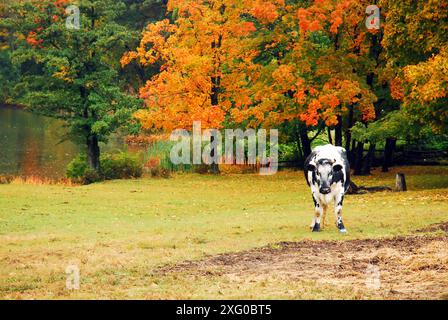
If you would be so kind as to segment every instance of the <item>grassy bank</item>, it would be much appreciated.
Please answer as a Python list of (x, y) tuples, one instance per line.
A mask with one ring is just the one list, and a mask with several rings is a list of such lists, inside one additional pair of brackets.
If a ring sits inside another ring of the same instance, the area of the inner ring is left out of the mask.
[[(184, 174), (168, 179), (145, 179), (129, 181), (114, 181), (79, 187), (61, 186), (37, 186), (20, 184), (0, 185), (0, 298), (243, 298), (247, 297), (270, 298), (292, 297), (297, 298), (336, 297), (358, 298), (349, 286), (318, 286), (307, 280), (294, 283), (272, 279), (257, 280), (253, 283), (235, 284), (231, 278), (215, 274), (196, 276), (185, 275), (182, 271), (168, 274), (153, 272), (159, 267), (228, 252), (237, 252), (283, 241), (322, 240), (342, 240), (391, 237), (410, 234), (431, 224), (448, 221), (448, 167), (410, 167), (399, 170), (407, 173), (409, 193), (385, 192), (347, 197), (344, 210), (345, 220), (349, 233), (342, 237), (333, 225), (333, 214), (328, 214), (328, 225), (324, 232), (313, 234), (308, 230), (313, 213), (311, 195), (301, 172), (283, 172), (271, 177), (252, 175), (227, 175), (218, 177)], [(374, 176), (354, 179), (358, 185), (393, 185), (397, 169), (387, 174), (376, 172)], [(81, 289), (76, 291), (67, 291), (65, 285), (66, 278), (65, 269), (70, 264), (78, 265), (81, 272)]]

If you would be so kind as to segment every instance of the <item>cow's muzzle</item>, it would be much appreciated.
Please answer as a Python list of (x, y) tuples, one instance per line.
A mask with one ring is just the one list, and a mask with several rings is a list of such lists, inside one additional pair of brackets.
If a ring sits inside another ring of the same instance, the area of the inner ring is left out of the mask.
[(319, 189), (319, 191), (320, 193), (325, 195), (330, 193), (331, 192), (331, 188), (329, 187), (323, 187)]

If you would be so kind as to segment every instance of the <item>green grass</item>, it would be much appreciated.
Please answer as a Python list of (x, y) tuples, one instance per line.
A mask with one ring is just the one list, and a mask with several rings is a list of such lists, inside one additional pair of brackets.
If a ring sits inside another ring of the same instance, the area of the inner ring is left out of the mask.
[[(177, 175), (170, 179), (145, 179), (129, 181), (115, 181), (79, 187), (20, 185), (0, 185), (0, 298), (267, 298), (292, 297), (297, 298), (313, 298), (340, 296), (344, 291), (347, 298), (356, 298), (356, 293), (337, 288), (314, 287), (305, 283), (300, 284), (301, 290), (291, 295), (286, 294), (285, 283), (273, 280), (266, 283), (242, 284), (233, 287), (220, 277), (212, 276), (193, 279), (185, 275), (155, 276), (151, 271), (160, 266), (227, 252), (236, 252), (282, 241), (319, 240), (332, 240), (389, 237), (409, 234), (430, 224), (448, 220), (448, 167), (418, 168), (401, 168), (407, 175), (410, 192), (404, 193), (388, 192), (347, 197), (343, 213), (349, 233), (342, 237), (333, 225), (334, 217), (330, 211), (327, 216), (328, 227), (321, 233), (310, 233), (309, 227), (313, 214), (311, 195), (301, 172), (285, 172), (269, 177), (250, 175), (205, 176), (189, 174)], [(77, 264), (81, 271), (81, 290), (72, 292), (65, 289), (65, 268), (70, 264)], [(387, 174), (377, 173), (373, 176), (354, 180), (360, 185), (393, 185), (395, 171)]]

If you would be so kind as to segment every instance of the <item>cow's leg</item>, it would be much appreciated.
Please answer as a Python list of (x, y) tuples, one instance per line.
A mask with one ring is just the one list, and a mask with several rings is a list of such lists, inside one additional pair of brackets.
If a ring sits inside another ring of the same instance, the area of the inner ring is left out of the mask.
[(323, 212), (322, 216), (321, 223), (322, 228), (325, 228), (326, 224), (325, 221), (326, 223), (326, 219), (327, 207), (325, 204), (323, 207)]
[(341, 194), (337, 195), (335, 199), (335, 207), (336, 223), (338, 230), (342, 233), (346, 233), (347, 231), (344, 225), (342, 217), (342, 209), (343, 205), (344, 195), (342, 192)]
[(314, 192), (313, 193), (313, 199), (315, 206), (315, 216), (312, 223), (311, 227), (313, 232), (319, 232), (321, 228), (321, 220), (324, 213), (324, 209), (320, 202), (317, 198)]

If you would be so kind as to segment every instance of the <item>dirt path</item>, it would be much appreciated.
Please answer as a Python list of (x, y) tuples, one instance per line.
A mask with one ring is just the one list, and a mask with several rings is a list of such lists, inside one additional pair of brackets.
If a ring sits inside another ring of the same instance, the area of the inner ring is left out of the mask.
[[(210, 275), (227, 276), (235, 279), (250, 278), (259, 281), (274, 276), (293, 281), (301, 280), (354, 288), (367, 288), (373, 292), (372, 297), (390, 299), (448, 299), (448, 234), (439, 236), (425, 236), (399, 237), (391, 239), (338, 241), (318, 241), (286, 242), (271, 246), (238, 253), (225, 254), (198, 261), (185, 262), (174, 266), (170, 266), (157, 270), (163, 273), (175, 273), (179, 272), (205, 276)], [(447, 225), (441, 225), (440, 230), (444, 230)]]

